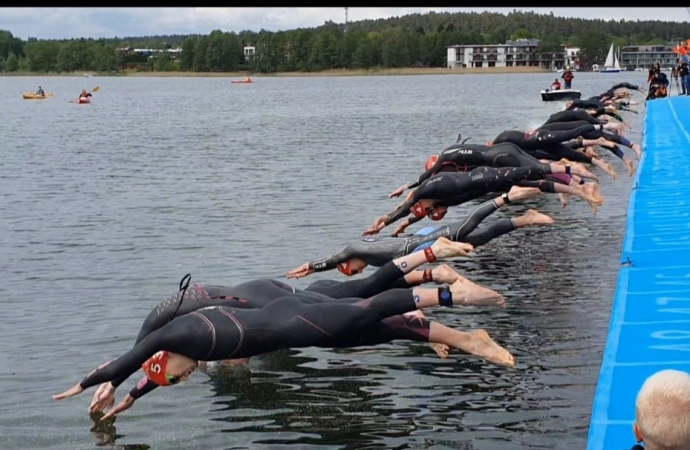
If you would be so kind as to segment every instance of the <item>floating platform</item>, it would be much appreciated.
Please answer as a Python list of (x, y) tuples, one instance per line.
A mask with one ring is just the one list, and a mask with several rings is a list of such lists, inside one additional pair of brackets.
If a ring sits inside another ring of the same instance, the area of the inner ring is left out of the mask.
[(587, 450), (629, 450), (635, 443), (632, 428), (635, 418), (635, 403), (637, 394), (646, 378), (660, 370), (675, 369), (690, 372), (690, 97), (680, 96), (647, 102), (643, 144), (643, 156), (635, 178), (628, 208), (627, 227), (623, 245), (616, 293), (613, 302), (610, 325), (592, 411)]

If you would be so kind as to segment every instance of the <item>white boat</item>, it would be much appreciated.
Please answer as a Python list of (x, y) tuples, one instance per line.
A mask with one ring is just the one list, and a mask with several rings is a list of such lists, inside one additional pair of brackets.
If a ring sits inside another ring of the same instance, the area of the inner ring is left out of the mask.
[(611, 46), (608, 53), (606, 60), (604, 64), (604, 69), (600, 70), (600, 73), (620, 73), (621, 69), (618, 58), (614, 50), (614, 43), (612, 42)]
[(582, 94), (579, 90), (571, 89), (559, 89), (557, 90), (545, 89), (541, 91), (541, 97), (543, 101), (569, 101), (576, 100), (580, 99)]

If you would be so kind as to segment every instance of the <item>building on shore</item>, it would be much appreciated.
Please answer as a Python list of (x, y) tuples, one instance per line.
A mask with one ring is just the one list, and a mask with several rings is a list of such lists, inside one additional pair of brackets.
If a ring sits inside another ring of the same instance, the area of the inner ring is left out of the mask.
[(571, 46), (564, 46), (560, 52), (539, 52), (539, 39), (519, 39), (514, 41), (508, 40), (505, 44), (483, 45), (456, 45), (447, 47), (447, 68), (493, 68), (516, 67), (536, 67), (545, 69), (560, 70), (566, 66), (574, 63), (573, 58), (579, 56), (579, 48)]
[(675, 66), (679, 57), (673, 50), (676, 44), (667, 44), (663, 45), (639, 46), (628, 46), (622, 47), (620, 55), (620, 63), (621, 67), (627, 70), (642, 69), (647, 69), (652, 65), (658, 63), (664, 68), (669, 68)]

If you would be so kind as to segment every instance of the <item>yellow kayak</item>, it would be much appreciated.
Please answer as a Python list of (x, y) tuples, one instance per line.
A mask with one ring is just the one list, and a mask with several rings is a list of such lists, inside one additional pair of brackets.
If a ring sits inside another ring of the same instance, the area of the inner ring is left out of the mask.
[(36, 99), (41, 100), (53, 96), (53, 93), (46, 93), (44, 97), (38, 94), (34, 93), (25, 93), (27, 92), (23, 93), (23, 99)]

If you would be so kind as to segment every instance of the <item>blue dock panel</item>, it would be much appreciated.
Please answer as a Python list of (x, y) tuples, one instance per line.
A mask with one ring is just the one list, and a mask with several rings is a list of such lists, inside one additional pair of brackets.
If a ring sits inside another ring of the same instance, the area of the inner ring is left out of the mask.
[(671, 368), (690, 372), (690, 96), (648, 101), (644, 128), (643, 155), (633, 187), (628, 208), (627, 226), (616, 293), (614, 298), (608, 335), (593, 406), (587, 450), (629, 450), (635, 443), (631, 428), (635, 418), (635, 402), (638, 391), (646, 378), (660, 370)]

